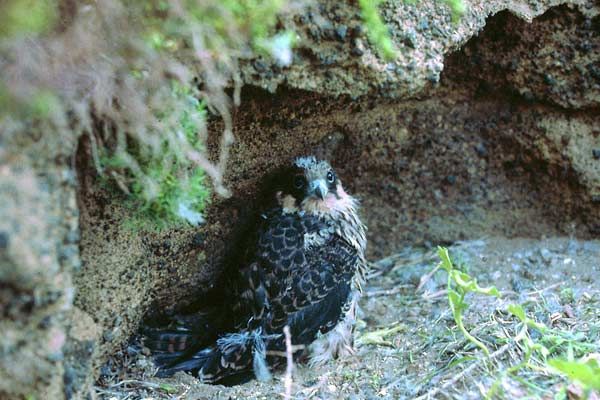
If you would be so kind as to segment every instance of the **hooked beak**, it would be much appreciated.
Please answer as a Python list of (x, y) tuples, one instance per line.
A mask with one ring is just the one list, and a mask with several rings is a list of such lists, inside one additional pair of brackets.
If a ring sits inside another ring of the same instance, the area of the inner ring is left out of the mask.
[(320, 199), (323, 200), (326, 196), (328, 193), (328, 188), (324, 180), (322, 179), (317, 179), (319, 180), (312, 181), (309, 187), (309, 193), (310, 195), (314, 195)]

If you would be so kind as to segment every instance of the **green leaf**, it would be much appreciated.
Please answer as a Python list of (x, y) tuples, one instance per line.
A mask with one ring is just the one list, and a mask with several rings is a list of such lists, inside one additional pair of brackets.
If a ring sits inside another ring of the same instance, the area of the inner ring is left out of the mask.
[(161, 383), (159, 386), (161, 390), (162, 390), (170, 394), (177, 393), (178, 391), (178, 389), (172, 385)]
[(525, 312), (522, 306), (517, 304), (510, 304), (507, 308), (508, 311), (522, 321), (520, 322), (526, 323), (527, 318), (525, 314)]
[(462, 317), (462, 312), (466, 310), (468, 306), (468, 304), (464, 302), (464, 300), (460, 294), (454, 290), (450, 289), (448, 291), (448, 297), (451, 308), (456, 314), (458, 317)]
[(449, 254), (448, 249), (444, 247), (438, 246), (438, 255), (441, 260), (441, 266), (448, 272), (450, 272), (453, 268), (452, 262), (451, 262)]
[(596, 390), (600, 390), (600, 365), (597, 360), (589, 358), (586, 362), (580, 361), (570, 361), (563, 359), (553, 359), (548, 361), (548, 365), (558, 372), (565, 375), (570, 379), (578, 382), (586, 388), (590, 388)]

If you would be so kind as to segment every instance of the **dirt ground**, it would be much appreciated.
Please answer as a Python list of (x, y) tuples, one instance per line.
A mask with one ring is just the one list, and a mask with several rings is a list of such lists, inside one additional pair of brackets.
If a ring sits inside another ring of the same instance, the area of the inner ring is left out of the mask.
[[(459, 331), (449, 307), (446, 291), (447, 275), (441, 270), (432, 273), (439, 261), (436, 249), (405, 248), (396, 254), (373, 263), (373, 270), (362, 301), (362, 311), (355, 335), (356, 354), (319, 368), (294, 365), (291, 397), (297, 399), (315, 399), (482, 398), (487, 395), (491, 398), (582, 398), (581, 386), (552, 371), (546, 363), (550, 359), (567, 357), (570, 351), (574, 357), (598, 357), (600, 347), (600, 240), (582, 241), (570, 238), (512, 239), (490, 237), (479, 240), (456, 243), (449, 248), (455, 267), (475, 278), (481, 286), (495, 285), (501, 293), (500, 299), (475, 293), (466, 296), (468, 307), (464, 314), (464, 326), (490, 350), (489, 358)], [(275, 399), (285, 397), (284, 372), (275, 373), (273, 381), (265, 383), (255, 381), (232, 387), (206, 385), (189, 375), (181, 373), (170, 379), (154, 378), (151, 360), (130, 347), (121, 349), (105, 366), (95, 388), (98, 399), (172, 398), (177, 399)], [(509, 304), (522, 304), (528, 318), (546, 325), (547, 331), (529, 328), (525, 337), (549, 350), (545, 357), (536, 351), (526, 360), (527, 345), (523, 335), (523, 324), (506, 310)]]

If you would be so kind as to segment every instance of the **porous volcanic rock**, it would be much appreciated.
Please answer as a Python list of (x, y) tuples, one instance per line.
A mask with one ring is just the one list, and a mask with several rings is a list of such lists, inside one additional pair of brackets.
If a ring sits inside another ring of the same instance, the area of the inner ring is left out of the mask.
[[(273, 92), (281, 85), (323, 94), (328, 96), (345, 94), (356, 97), (367, 94), (401, 99), (415, 96), (439, 82), (446, 56), (463, 45), (485, 27), (489, 17), (506, 10), (519, 20), (504, 30), (497, 29), (503, 23), (496, 20), (490, 28), (493, 37), (498, 37), (501, 43), (510, 43), (505, 40), (526, 37), (523, 46), (505, 54), (509, 63), (516, 58), (520, 68), (547, 69), (539, 75), (552, 85), (565, 86), (555, 72), (573, 84), (576, 77), (568, 78), (569, 73), (579, 67), (568, 64), (576, 64), (590, 71), (577, 71), (575, 75), (586, 75), (587, 82), (598, 82), (598, 64), (591, 61), (598, 59), (598, 39), (594, 40), (594, 24), (589, 24), (598, 11), (593, 1), (564, 1), (464, 0), (466, 12), (460, 19), (453, 21), (450, 7), (442, 0), (424, 0), (416, 2), (394, 0), (383, 2), (380, 6), (382, 17), (389, 29), (397, 54), (393, 60), (382, 60), (368, 40), (357, 2), (318, 1), (300, 13), (290, 15), (282, 21), (282, 27), (298, 34), (293, 65), (283, 68), (266, 59), (255, 59), (242, 65), (244, 82), (259, 86)], [(568, 16), (557, 22), (547, 21), (529, 25), (531, 21), (551, 8), (562, 4), (568, 4), (586, 15), (588, 25), (582, 25), (577, 20), (580, 16)], [(576, 96), (584, 96), (578, 101), (598, 103), (598, 89), (588, 87), (587, 91)], [(493, 58), (499, 49), (492, 42), (483, 43), (488, 59)], [(526, 75), (518, 71), (512, 75), (516, 84), (526, 82)], [(537, 48), (530, 52), (529, 45)]]

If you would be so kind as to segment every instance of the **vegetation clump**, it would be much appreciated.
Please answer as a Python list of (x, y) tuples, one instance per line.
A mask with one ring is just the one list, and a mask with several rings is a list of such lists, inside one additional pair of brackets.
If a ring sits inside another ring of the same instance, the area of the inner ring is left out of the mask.
[[(3, 71), (0, 81), (0, 123), (5, 142), (21, 141), (23, 136), (55, 135), (56, 142), (74, 145), (82, 135), (88, 136), (96, 170), (126, 193), (140, 216), (149, 219), (150, 224), (160, 228), (186, 221), (194, 225), (202, 221), (202, 213), (210, 196), (209, 178), (217, 195), (228, 196), (223, 180), (230, 145), (233, 141), (231, 109), (239, 100), (240, 81), (238, 61), (257, 49), (269, 52), (271, 39), (281, 40), (275, 33), (276, 15), (286, 11), (287, 2), (283, 0), (229, 1), (171, 1), (151, 0), (129, 3), (113, 0), (92, 3), (32, 2), (28, 0), (11, 0), (0, 5), (0, 66)], [(221, 118), (224, 127), (216, 156), (209, 157), (206, 146), (208, 136), (206, 121), (208, 114)], [(234, 90), (232, 97), (225, 91), (232, 86)]]
[[(592, 392), (600, 390), (600, 369), (598, 331), (589, 336), (581, 331), (574, 331), (558, 327), (552, 327), (537, 321), (528, 315), (526, 310), (532, 305), (511, 303), (502, 311), (514, 316), (518, 321), (515, 327), (515, 334), (496, 341), (495, 345), (501, 345), (492, 354), (482, 342), (465, 329), (462, 319), (462, 312), (469, 306), (464, 297), (468, 292), (499, 297), (500, 293), (495, 287), (483, 288), (479, 287), (475, 279), (468, 274), (455, 268), (450, 257), (448, 249), (440, 247), (437, 253), (441, 261), (437, 268), (442, 267), (448, 275), (448, 302), (458, 328), (467, 340), (481, 349), (486, 354), (481, 363), (485, 363), (490, 359), (500, 359), (511, 353), (513, 357), (508, 367), (488, 372), (495, 377), (495, 381), (485, 393), (485, 398), (503, 397), (508, 394), (501, 393), (503, 382), (509, 378), (531, 389), (537, 395), (546, 389), (534, 381), (541, 378), (552, 384), (560, 380), (561, 376), (579, 385), (582, 390), (583, 398), (587, 398)], [(574, 302), (573, 289), (563, 289), (560, 294), (567, 303)], [(552, 314), (551, 319), (561, 320), (561, 314)], [(567, 389), (564, 385), (561, 394), (565, 398)], [(458, 376), (464, 376), (466, 371), (471, 371), (467, 368)], [(543, 304), (536, 305), (543, 308)], [(504, 328), (505, 335), (508, 330)]]

